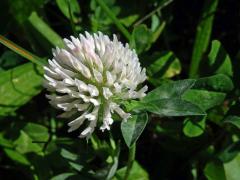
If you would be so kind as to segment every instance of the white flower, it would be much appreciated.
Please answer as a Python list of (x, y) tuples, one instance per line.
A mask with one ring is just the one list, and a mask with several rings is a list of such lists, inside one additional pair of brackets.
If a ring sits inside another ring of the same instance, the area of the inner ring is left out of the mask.
[(86, 32), (85, 35), (80, 34), (79, 39), (71, 36), (71, 40), (64, 39), (65, 45), (64, 49), (57, 48), (53, 50), (53, 59), (48, 61), (49, 62), (48, 66), (44, 66), (45, 72), (44, 78), (47, 80), (43, 83), (48, 90), (56, 93), (53, 95), (46, 95), (52, 105), (65, 111), (62, 115), (62, 117), (70, 117), (74, 116), (77, 118), (68, 124), (70, 127), (69, 132), (76, 130), (84, 123), (87, 127), (81, 132), (80, 137), (85, 137), (89, 138), (97, 125), (98, 121), (101, 125), (100, 128), (103, 132), (105, 129), (109, 130), (112, 123), (113, 123), (112, 114), (117, 113), (123, 120), (127, 120), (129, 118), (130, 114), (123, 111), (120, 106), (121, 102), (127, 100), (141, 98), (145, 96), (146, 86), (138, 90), (138, 85), (146, 80), (146, 73), (144, 68), (141, 68), (136, 52), (130, 49), (127, 43), (125, 47), (117, 38), (114, 34), (111, 41), (108, 36), (101, 33), (91, 35)]

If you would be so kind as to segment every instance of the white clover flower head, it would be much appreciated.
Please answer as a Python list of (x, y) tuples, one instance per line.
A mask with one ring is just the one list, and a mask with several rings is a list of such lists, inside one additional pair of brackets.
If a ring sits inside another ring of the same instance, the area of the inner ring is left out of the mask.
[(71, 40), (64, 39), (65, 45), (64, 49), (57, 48), (53, 50), (53, 59), (48, 61), (48, 65), (44, 67), (45, 73), (44, 75), (45, 79), (44, 86), (50, 91), (56, 93), (51, 95), (46, 95), (52, 105), (65, 111), (67, 111), (60, 116), (65, 117), (77, 117), (69, 123), (69, 132), (73, 131), (79, 128), (83, 123), (86, 124), (86, 128), (81, 132), (80, 137), (85, 137), (89, 138), (99, 122), (101, 124), (100, 128), (103, 132), (105, 129), (109, 130), (110, 126), (113, 122), (112, 115), (114, 113), (118, 114), (123, 120), (127, 120), (130, 116), (130, 114), (123, 111), (123, 110), (120, 106), (121, 102), (132, 99), (136, 99), (144, 97), (147, 90), (147, 86), (145, 86), (139, 90), (138, 85), (146, 80), (146, 70), (140, 66), (139, 60), (135, 50), (131, 50), (127, 43), (125, 46), (117, 39), (116, 35), (113, 35), (113, 40), (110, 40), (108, 36), (101, 33), (101, 32), (91, 35), (86, 31), (85, 36), (81, 34), (76, 38), (71, 36)]

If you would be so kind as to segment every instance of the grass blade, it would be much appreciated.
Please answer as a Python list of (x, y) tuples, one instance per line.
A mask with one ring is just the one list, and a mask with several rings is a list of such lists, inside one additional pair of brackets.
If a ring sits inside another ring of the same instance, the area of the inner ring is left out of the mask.
[(213, 25), (214, 15), (215, 12), (218, 4), (218, 0), (214, 0), (212, 1), (206, 0), (205, 3), (202, 15), (199, 23), (197, 27), (197, 32), (194, 44), (194, 47), (191, 61), (190, 70), (189, 74), (190, 78), (197, 77), (200, 63), (201, 60), (208, 47)]
[(38, 65), (43, 66), (45, 64), (42, 58), (39, 57), (35, 55), (21, 47), (4, 37), (5, 36), (0, 35), (0, 43), (7, 47), (18, 54), (32, 62)]

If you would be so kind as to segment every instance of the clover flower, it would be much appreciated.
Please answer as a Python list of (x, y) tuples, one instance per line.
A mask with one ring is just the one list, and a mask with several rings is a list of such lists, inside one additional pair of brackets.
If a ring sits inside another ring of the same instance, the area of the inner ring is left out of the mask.
[(76, 130), (83, 124), (85, 124), (85, 129), (81, 132), (80, 137), (85, 137), (89, 138), (98, 124), (101, 124), (100, 128), (102, 131), (110, 129), (110, 126), (113, 122), (112, 114), (115, 113), (119, 115), (123, 120), (127, 120), (130, 116), (130, 114), (125, 112), (120, 106), (123, 101), (145, 97), (145, 91), (147, 91), (147, 86), (145, 86), (139, 90), (138, 85), (146, 80), (146, 72), (144, 68), (142, 70), (135, 50), (130, 49), (128, 44), (124, 45), (118, 41), (116, 35), (113, 35), (113, 40), (110, 40), (108, 36), (101, 33), (91, 35), (86, 32), (85, 35), (80, 34), (78, 39), (71, 36), (71, 40), (64, 39), (65, 47), (64, 49), (57, 48), (53, 50), (53, 59), (48, 61), (48, 65), (44, 67), (45, 73), (44, 75), (45, 79), (44, 86), (50, 91), (56, 93), (47, 96), (53, 106), (61, 109), (66, 112), (61, 115), (63, 117), (77, 117), (69, 123), (69, 132)]

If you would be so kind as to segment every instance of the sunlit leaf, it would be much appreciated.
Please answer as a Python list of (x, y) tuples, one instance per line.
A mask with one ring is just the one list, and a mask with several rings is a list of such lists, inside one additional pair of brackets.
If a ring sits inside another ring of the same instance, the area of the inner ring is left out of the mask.
[(226, 179), (223, 163), (221, 161), (215, 160), (210, 162), (205, 166), (204, 171), (204, 173), (208, 180), (226, 180)]
[(231, 60), (229, 56), (224, 48), (218, 40), (214, 40), (213, 42), (212, 40), (211, 50), (209, 54), (208, 53), (209, 63), (209, 73), (219, 73), (224, 74), (230, 76), (234, 75), (233, 74), (233, 72)]
[[(135, 161), (134, 162), (132, 168), (129, 175), (128, 180), (149, 180), (149, 176), (147, 172)], [(119, 169), (116, 174), (114, 178), (112, 179), (115, 180), (122, 180), (124, 177), (126, 171), (126, 167)]]

